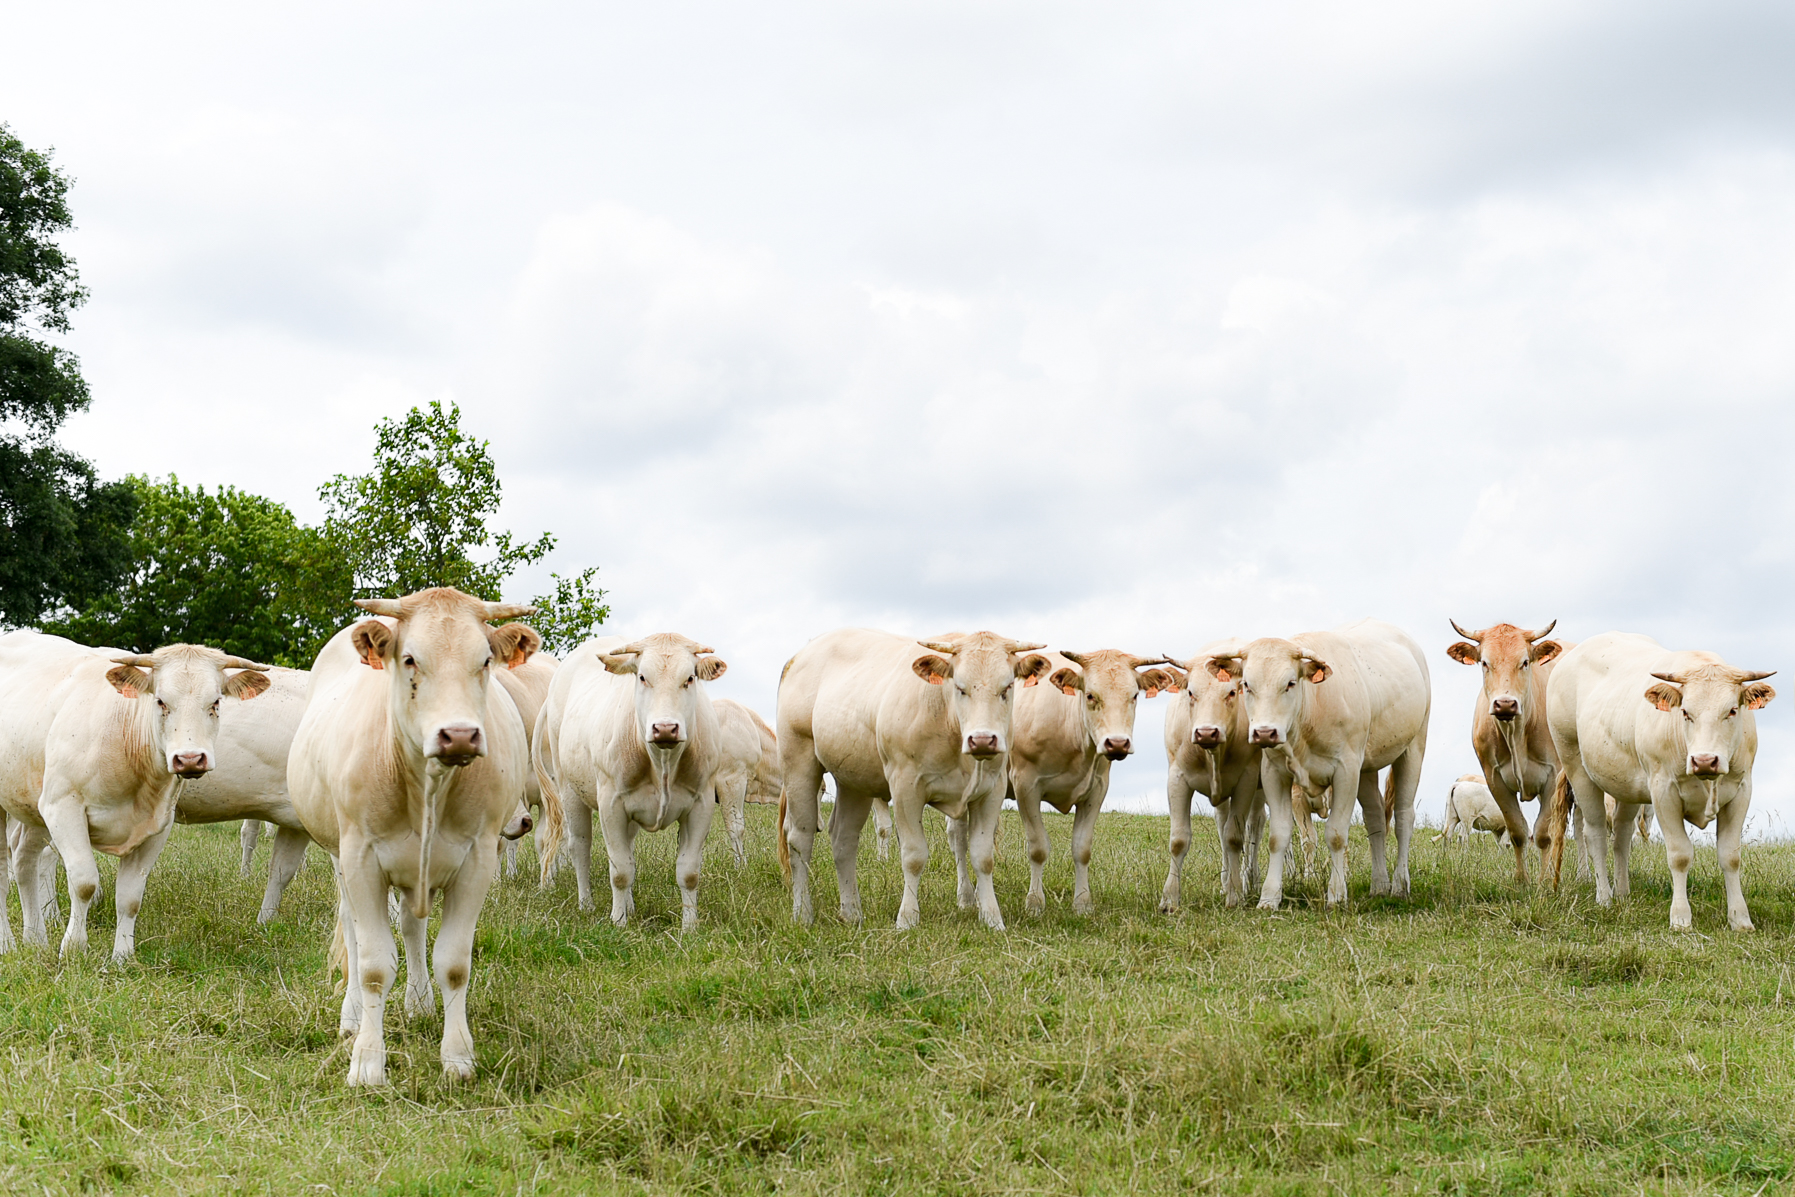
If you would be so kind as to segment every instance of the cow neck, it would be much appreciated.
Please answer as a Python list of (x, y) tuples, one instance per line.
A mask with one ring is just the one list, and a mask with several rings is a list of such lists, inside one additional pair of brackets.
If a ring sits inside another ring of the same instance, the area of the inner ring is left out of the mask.
[(137, 779), (132, 801), (134, 819), (131, 833), (121, 845), (93, 845), (107, 854), (121, 857), (161, 830), (172, 818), (186, 780), (168, 771), (166, 745), (162, 737), (161, 724), (153, 712), (154, 698), (148, 694), (129, 699), (120, 723), (121, 747)]
[[(389, 664), (384, 671), (389, 674), (388, 691), (389, 742), (393, 747), (399, 772), (406, 787), (407, 818), (420, 838), (417, 884), (412, 894), (412, 914), (421, 919), (429, 916), (431, 854), (442, 805), (453, 788), (460, 769), (435, 763), (425, 756), (408, 696), (409, 684), (402, 669)], [(393, 661), (403, 660), (403, 620), (394, 623)], [(420, 798), (418, 811), (413, 819), (410, 797), (414, 789)]]
[(1526, 731), (1525, 720), (1517, 714), (1517, 718), (1507, 723), (1498, 723), (1498, 734), (1509, 752), (1516, 779), (1516, 790), (1520, 801), (1527, 801), (1531, 799), (1526, 790), (1527, 778)]
[[(661, 831), (665, 825), (667, 810), (671, 800), (672, 788), (689, 741), (680, 743), (669, 751), (646, 746), (651, 780), (655, 783), (659, 805), (654, 823), (649, 831)], [(666, 767), (662, 768), (663, 757), (666, 761)]]

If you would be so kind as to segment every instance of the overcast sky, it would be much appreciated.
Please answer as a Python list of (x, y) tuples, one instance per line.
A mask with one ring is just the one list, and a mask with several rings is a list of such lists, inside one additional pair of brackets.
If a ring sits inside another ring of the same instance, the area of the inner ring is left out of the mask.
[[(1374, 615), (1403, 626), (1428, 650), (1436, 697), (1421, 809), (1437, 817), (1450, 779), (1468, 768), (1474, 672), (1446, 659), (1449, 623), (1558, 623), (1567, 640), (1627, 629), (1758, 669), (1794, 669), (1795, 493), (1795, 10), (1785, 3), (983, 4), (945, 4), (99, 6), (6, 3), (0, 119), (75, 177), (73, 251), (94, 294), (72, 336), (96, 398), (64, 438), (102, 468), (246, 487), (316, 519), (319, 482), (369, 464), (376, 418), (449, 399), (491, 444), (507, 488), (502, 527), (560, 537), (555, 557), (515, 586), (525, 599), (555, 570), (601, 564), (619, 634), (677, 630), (715, 645), (732, 669), (713, 689), (771, 712), (779, 664), (813, 635), (849, 623), (916, 634), (983, 627), (1060, 646), (1185, 655), (1219, 635), (1285, 635)], [(1795, 831), (1795, 673), (1761, 724), (1754, 827)], [(1143, 703), (1137, 757), (1116, 772), (1114, 795), (1162, 797), (1161, 700)]]

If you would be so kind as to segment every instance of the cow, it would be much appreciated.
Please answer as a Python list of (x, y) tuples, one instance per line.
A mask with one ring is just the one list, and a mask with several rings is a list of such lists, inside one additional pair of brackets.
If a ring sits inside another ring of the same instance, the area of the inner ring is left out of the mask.
[[(1757, 737), (1754, 712), (1771, 702), (1776, 692), (1763, 681), (1774, 673), (1737, 669), (1709, 651), (1669, 651), (1644, 635), (1606, 632), (1565, 652), (1548, 685), (1548, 722), (1565, 774), (1559, 802), (1574, 802), (1590, 832), (1598, 904), (1606, 906), (1629, 893), (1628, 856), (1636, 809), (1649, 804), (1660, 825), (1674, 884), (1669, 922), (1674, 930), (1692, 926), (1686, 885), (1692, 854), (1685, 821), (1703, 829), (1713, 822), (1726, 895), (1729, 927), (1739, 932), (1753, 929), (1741, 882), (1741, 837), (1750, 802)], [(1614, 878), (1610, 885), (1607, 860), (1609, 817), (1603, 795), (1614, 797)]]
[(202, 777), (182, 784), (174, 814), (177, 823), (198, 824), (245, 820), (240, 836), (246, 875), (263, 820), (276, 827), (268, 880), (257, 921), (266, 925), (276, 917), (284, 891), (302, 864), (310, 839), (291, 802), (287, 787), (287, 764), (292, 741), (306, 705), (310, 682), (309, 671), (275, 667), (267, 670), (270, 686), (253, 704), (230, 702), (221, 705), (217, 766)]
[[(1327, 830), (1332, 866), (1326, 900), (1330, 906), (1346, 902), (1346, 840), (1355, 802), (1362, 805), (1372, 858), (1372, 894), (1409, 895), (1408, 852), (1414, 818), (1413, 801), (1423, 762), (1431, 700), (1430, 678), (1420, 648), (1402, 630), (1369, 618), (1331, 631), (1304, 633), (1290, 639), (1263, 638), (1204, 658), (1204, 669), (1219, 682), (1240, 681), (1248, 707), (1249, 742), (1261, 748), (1261, 775), (1270, 808), (1269, 861), (1259, 907), (1273, 910), (1281, 903), (1285, 847), (1292, 831), (1291, 789), (1296, 783), (1311, 797), (1333, 787)], [(1384, 800), (1376, 784), (1378, 770), (1390, 768), (1398, 853), (1393, 874), (1386, 871)]]
[[(1088, 652), (1063, 651), (1048, 654), (1049, 685), (1024, 689), (1015, 699), (1009, 760), (1010, 781), (1023, 825), (1030, 868), (1030, 884), (1025, 908), (1036, 917), (1045, 911), (1044, 871), (1051, 845), (1040, 811), (1043, 800), (1062, 813), (1075, 812), (1071, 843), (1075, 874), (1072, 910), (1079, 915), (1093, 912), (1089, 870), (1096, 822), (1108, 790), (1111, 765), (1133, 754), (1133, 726), (1140, 695), (1151, 698), (1172, 687), (1172, 674), (1158, 667), (1170, 661), (1107, 649)], [(973, 883), (965, 862), (966, 821), (950, 821), (950, 841), (955, 853), (963, 899)]]
[[(1250, 743), (1245, 701), (1237, 677), (1224, 681), (1211, 676), (1203, 666), (1211, 656), (1238, 651), (1239, 641), (1231, 640), (1205, 646), (1196, 656), (1182, 662), (1173, 660), (1172, 689), (1184, 691), (1167, 712), (1163, 731), (1168, 765), (1167, 793), (1170, 816), (1170, 864), (1158, 908), (1172, 914), (1180, 907), (1183, 864), (1191, 842), (1191, 805), (1193, 793), (1202, 793), (1214, 807), (1223, 854), (1222, 890), (1227, 906), (1238, 906), (1256, 869), (1265, 800), (1261, 789), (1260, 748)], [(1246, 879), (1242, 875), (1243, 851), (1246, 856)]]
[[(531, 653), (527, 660), (498, 672), (494, 675), (506, 689), (518, 709), (528, 739), (532, 738), (537, 719), (559, 664), (557, 658), (541, 650)], [(543, 801), (538, 780), (531, 769), (526, 775), (523, 803), (525, 810), (522, 819), (507, 827), (502, 839), (506, 878), (517, 875), (517, 842), (533, 825), (528, 812), (540, 809)]]
[(774, 802), (778, 795), (778, 762), (776, 738), (772, 730), (754, 710), (732, 700), (718, 699), (712, 703), (719, 724), (721, 761), (716, 776), (717, 801), (723, 813), (731, 847), (738, 867), (745, 866), (747, 859), (745, 846), (746, 824), (745, 805), (753, 794), (764, 794), (770, 786)]
[[(95, 851), (118, 856), (113, 960), (123, 962), (135, 954), (135, 926), (149, 874), (172, 829), (179, 792), (187, 779), (201, 777), (217, 765), (220, 706), (224, 699), (251, 699), (269, 688), (268, 667), (200, 645), (174, 644), (148, 654), (99, 652), (60, 637), (19, 630), (0, 637), (0, 814), (23, 825), (13, 863), (18, 872), (25, 943), (48, 947), (38, 872), (51, 843), (64, 864), (71, 911), (60, 948), (64, 956), (87, 947), (87, 912), (100, 886)], [(0, 910), (0, 949), (13, 944), (9, 920)]]
[(1525, 846), (1529, 838), (1521, 803), (1538, 799), (1540, 805), (1531, 836), (1543, 857), (1552, 849), (1549, 812), (1559, 766), (1547, 723), (1546, 696), (1548, 682), (1556, 660), (1573, 644), (1547, 638), (1556, 624), (1556, 619), (1535, 632), (1502, 622), (1478, 631), (1468, 631), (1450, 620), (1452, 628), (1464, 639), (1447, 647), (1447, 656), (1466, 666), (1481, 666), (1481, 692), (1472, 712), (1472, 743), (1479, 760), (1484, 784), (1502, 812), (1513, 851), (1516, 883), (1526, 884)]
[[(428, 1014), (435, 1002), (424, 965), (432, 894), (442, 894), (442, 912), (435, 948), (435, 978), (443, 993), (442, 1068), (448, 1079), (471, 1079), (476, 1057), (466, 1007), (476, 920), (498, 868), (498, 839), (522, 802), (529, 753), (521, 716), (495, 672), (528, 659), (541, 637), (525, 624), (488, 627), (490, 621), (527, 616), (534, 608), (485, 601), (451, 588), (430, 588), (398, 598), (357, 599), (356, 604), (381, 619), (364, 619), (338, 633), (314, 662), (311, 693), (289, 756), (289, 792), (307, 832), (333, 859), (339, 891), (339, 919), (348, 981), (339, 1021), (339, 1034), (354, 1037), (346, 1080), (352, 1086), (385, 1084), (384, 1002), (396, 979), (397, 963), (388, 910), (389, 891), (403, 893), (400, 918), (407, 949), (406, 1013)], [(545, 800), (546, 860), (552, 857), (561, 830), (558, 806)]]
[(1004, 925), (992, 880), (996, 830), (1009, 781), (1007, 760), (1015, 689), (1035, 685), (1047, 668), (1047, 658), (1033, 652), (1044, 645), (1018, 642), (987, 631), (950, 639), (920, 641), (869, 629), (841, 629), (816, 638), (787, 662), (780, 681), (776, 727), (782, 762), (783, 806), (779, 859), (791, 880), (794, 921), (807, 926), (814, 922), (808, 865), (818, 827), (818, 799), (825, 771), (835, 779), (836, 801), (830, 829), (843, 920), (858, 925), (863, 917), (855, 864), (859, 839), (874, 797), (890, 800), (904, 875), (904, 890), (895, 924), (900, 931), (914, 928), (920, 920), (919, 887), (929, 852), (922, 825), (923, 807), (932, 805), (949, 817), (967, 819), (968, 848), (976, 879), (972, 898), (986, 927), (1001, 930)]
[(1497, 843), (1502, 843), (1504, 835), (1513, 837), (1505, 812), (1491, 793), (1481, 774), (1468, 773), (1458, 777), (1448, 791), (1442, 833), (1434, 838), (1434, 843), (1444, 840), (1450, 845), (1455, 835), (1461, 843), (1468, 843), (1473, 830), (1492, 832)]
[(715, 778), (723, 757), (720, 723), (703, 684), (721, 678), (728, 666), (709, 648), (678, 634), (662, 633), (627, 642), (616, 636), (587, 640), (561, 664), (540, 714), (531, 756), (544, 794), (574, 815), (569, 821), (580, 909), (591, 910), (590, 861), (591, 819), (596, 812), (610, 865), (611, 920), (621, 927), (634, 915), (635, 838), (640, 830), (657, 831), (678, 823), (676, 874), (681, 893), (683, 931), (698, 926), (697, 897), (703, 846), (715, 805)]

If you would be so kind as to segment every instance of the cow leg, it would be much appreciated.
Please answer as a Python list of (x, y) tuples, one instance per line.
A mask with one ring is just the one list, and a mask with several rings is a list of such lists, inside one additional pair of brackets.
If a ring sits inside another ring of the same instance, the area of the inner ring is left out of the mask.
[[(23, 943), (48, 948), (45, 913), (41, 901), (43, 879), (41, 875), (46, 858), (53, 862), (55, 853), (43, 851), (49, 846), (49, 830), (20, 822), (14, 822), (13, 832), (17, 839), (10, 852), (20, 894)], [(4, 910), (5, 887), (0, 884), (0, 911)], [(10, 948), (10, 929), (4, 943)], [(33, 902), (30, 895), (39, 895), (40, 901)]]
[[(1486, 785), (1500, 810), (1514, 851), (1516, 884), (1527, 885), (1525, 850), (1529, 836), (1525, 816), (1521, 809), (1519, 796), (1502, 782), (1496, 769), (1486, 769), (1484, 773)], [(1549, 792), (1542, 802), (1542, 812), (1550, 803)], [(1541, 848), (1542, 852), (1549, 851), (1549, 830), (1548, 843)], [(1546, 828), (1546, 820), (1541, 820), (1541, 827)]]
[(1590, 880), (1592, 874), (1591, 867), (1592, 857), (1585, 833), (1583, 810), (1581, 804), (1573, 798), (1572, 820), (1572, 833), (1576, 842), (1578, 865), (1577, 881)]
[(840, 918), (847, 923), (858, 927), (864, 918), (857, 878), (857, 858), (866, 820), (875, 800), (867, 795), (839, 787), (829, 829), (838, 887)]
[[(1333, 792), (1326, 826), (1331, 863), (1326, 905), (1335, 906), (1345, 903), (1348, 896), (1347, 873), (1347, 844), (1353, 806), (1360, 800), (1363, 780), (1360, 773), (1361, 761), (1349, 758), (1338, 762), (1334, 768)], [(1388, 893), (1388, 879), (1382, 869), (1382, 844), (1383, 828), (1381, 796), (1377, 795), (1374, 777), (1370, 786), (1364, 788), (1363, 816), (1371, 842), (1374, 873), (1372, 894)]]
[(478, 917), (496, 872), (496, 853), (490, 848), (481, 851), (476, 844), (467, 861), (443, 889), (442, 910), (433, 959), (436, 980), (443, 992), (443, 1034), (440, 1051), (444, 1077), (453, 1080), (471, 1080), (475, 1071), (475, 1052), (467, 1015), (467, 992), (471, 974), (471, 953)]
[(717, 786), (719, 803), (723, 813), (730, 846), (738, 869), (746, 867), (747, 855), (745, 846), (746, 826), (745, 806), (749, 775), (746, 770), (734, 774), (725, 782), (719, 782)]
[(872, 816), (876, 833), (876, 857), (881, 860), (889, 859), (891, 850), (891, 842), (894, 836), (894, 825), (889, 799), (876, 795), (872, 800)]
[(1614, 893), (1609, 880), (1608, 858), (1609, 834), (1604, 794), (1583, 769), (1580, 758), (1574, 756), (1564, 762), (1577, 811), (1581, 817), (1577, 840), (1589, 851), (1597, 893), (1597, 904), (1605, 907), (1613, 904)]
[[(350, 949), (355, 965), (350, 994), (359, 993), (361, 1008), (358, 1028), (351, 1052), (347, 1081), (350, 1086), (385, 1085), (384, 1005), (397, 971), (396, 948), (386, 910), (388, 887), (371, 846), (357, 843), (346, 837), (342, 844), (340, 883), (351, 915), (353, 938), (346, 933), (344, 946)], [(472, 853), (463, 869), (490, 870), (493, 861), (484, 853)]]
[(576, 881), (578, 909), (590, 912), (594, 907), (591, 885), (592, 836), (592, 808), (582, 799), (564, 803), (565, 829), (569, 846), (563, 850), (563, 854), (571, 854)]
[(1030, 880), (1025, 905), (1026, 913), (1037, 918), (1045, 912), (1046, 902), (1044, 883), (1044, 871), (1051, 852), (1050, 837), (1041, 812), (1041, 798), (1037, 781), (1032, 777), (1024, 777), (1014, 787), (1019, 817), (1023, 827), (1025, 848), (1030, 870)]
[(976, 902), (981, 922), (990, 930), (1003, 931), (1005, 926), (995, 891), (994, 872), (997, 838), (1006, 788), (1001, 786), (987, 793), (985, 798), (969, 803), (964, 821), (967, 826), (971, 864), (975, 874)]
[[(698, 927), (698, 894), (703, 850), (716, 803), (706, 803), (700, 798), (679, 822), (676, 858), (676, 878), (680, 889), (682, 913), (681, 931), (692, 931)], [(837, 818), (841, 814), (838, 803)]]
[(1317, 851), (1317, 837), (1314, 827), (1314, 815), (1309, 795), (1293, 786), (1289, 798), (1296, 835), (1301, 851), (1301, 873), (1305, 878), (1314, 870)]
[(1385, 818), (1386, 802), (1378, 787), (1376, 770), (1362, 770), (1359, 775), (1358, 798), (1367, 832), (1372, 871), (1371, 895), (1388, 896), (1392, 891), (1392, 877), (1387, 865), (1387, 853), (1389, 828)]
[(1256, 781), (1248, 776), (1234, 794), (1216, 807), (1216, 822), (1223, 856), (1222, 889), (1225, 905), (1230, 908), (1238, 907), (1244, 898), (1242, 872), (1242, 857), (1249, 834), (1250, 811), (1253, 804), (1253, 795), (1242, 796), (1239, 789), (1256, 787)]
[(261, 832), (261, 820), (252, 818), (241, 821), (240, 834), (241, 862), (240, 871), (242, 876), (247, 877), (251, 875), (253, 870), (253, 858)]
[(1268, 752), (1261, 756), (1261, 777), (1269, 808), (1268, 865), (1259, 903), (1259, 909), (1278, 909), (1282, 899), (1286, 848), (1290, 842), (1292, 827), (1292, 776), (1288, 766)]
[(1105, 795), (1101, 792), (1084, 797), (1076, 806), (1072, 836), (1072, 853), (1075, 873), (1073, 901), (1074, 914), (1087, 915), (1094, 913), (1094, 904), (1090, 884), (1090, 862), (1093, 854), (1095, 830)]
[(1630, 894), (1630, 851), (1637, 808), (1635, 804), (1617, 804), (1615, 814), (1610, 824), (1613, 846), (1613, 892), (1616, 899), (1626, 899)]
[(1181, 905), (1182, 868), (1191, 842), (1191, 807), (1194, 789), (1174, 770), (1167, 775), (1167, 795), (1170, 814), (1169, 863), (1159, 907), (1162, 913), (1174, 913)]
[(969, 816), (964, 815), (958, 819), (951, 816), (945, 817), (946, 835), (956, 865), (957, 883), (957, 903), (960, 910), (972, 909), (977, 903), (976, 889), (968, 859)]
[[(11, 952), (17, 945), (11, 928), (10, 915), (5, 899), (11, 882), (10, 874), (14, 871), (11, 865), (13, 846), (20, 828), (11, 822), (4, 811), (0, 809), (0, 953)], [(27, 904), (23, 897), (25, 889), (21, 887), (21, 907), (22, 917)]]
[(614, 798), (599, 809), (599, 819), (610, 867), (612, 898), (610, 918), (615, 925), (624, 926), (634, 914), (633, 885), (636, 873), (636, 863), (633, 843), (639, 828), (635, 821), (628, 816), (621, 803)]
[[(1422, 770), (1423, 752), (1419, 744), (1414, 744), (1390, 766), (1390, 792), (1397, 852), (1392, 887), (1393, 896), (1408, 898), (1411, 892), (1409, 857), (1415, 821), (1415, 800)], [(1525, 822), (1519, 824), (1525, 832)]]
[(417, 1019), (433, 1015), (435, 1011), (435, 997), (429, 974), (428, 918), (419, 918), (414, 914), (411, 901), (407, 900), (401, 903), (400, 924), (405, 978), (404, 1011), (407, 1018)]
[(501, 838), (499, 842), (498, 851), (504, 863), (504, 877), (511, 880), (516, 877), (518, 869), (518, 856), (517, 841)]
[(339, 1019), (339, 1039), (355, 1038), (361, 1025), (362, 1005), (359, 955), (352, 907), (349, 901), (346, 881), (339, 861), (333, 856), (332, 867), (339, 894), (338, 912), (333, 950), (341, 948), (345, 988)]
[(289, 885), (302, 865), (310, 839), (306, 833), (297, 829), (282, 827), (277, 830), (271, 855), (270, 874), (258, 920), (259, 925), (270, 923), (276, 917), (285, 888)]
[[(70, 903), (69, 921), (61, 943), (61, 954), (66, 955), (86, 948), (88, 908), (99, 890), (99, 875), (89, 837), (85, 808), (76, 796), (65, 792), (52, 798), (47, 786), (39, 806), (49, 835), (63, 861)], [(47, 946), (40, 911), (34, 917), (37, 935)], [(27, 939), (29, 943), (33, 924), (27, 923)]]
[[(1673, 892), (1669, 915), (1670, 927), (1676, 930), (1687, 930), (1692, 928), (1692, 914), (1687, 894), (1687, 875), (1693, 860), (1693, 850), (1680, 809), (1676, 804), (1670, 784), (1659, 784), (1655, 778), (1651, 788), (1654, 808), (1661, 806), (1674, 817), (1661, 819), (1667, 859), (1672, 878)], [(1624, 867), (1620, 846), (1623, 825), (1629, 841), (1633, 830), (1634, 808), (1617, 804), (1614, 820), (1614, 835), (1616, 842), (1616, 893), (1624, 896), (1618, 883)], [(1717, 846), (1724, 862), (1725, 849), (1720, 840), (1721, 825), (1716, 822)], [(1729, 883), (1728, 891), (1730, 923), (1732, 888)]]
[[(783, 774), (781, 806), (792, 890), (792, 920), (802, 926), (814, 925), (814, 910), (810, 886), (809, 866), (818, 825), (819, 798), (823, 784), (823, 769), (807, 739), (807, 751), (796, 751), (796, 745), (781, 742)], [(791, 732), (786, 739), (795, 739), (797, 733)]]
[[(1742, 832), (1750, 801), (1750, 780), (1748, 776), (1741, 784), (1738, 794), (1718, 811), (1716, 825), (1716, 847), (1725, 888), (1729, 926), (1735, 931), (1750, 931), (1754, 929), (1743, 893), (1741, 876)], [(1660, 825), (1666, 829), (1674, 825), (1682, 830), (1681, 817), (1659, 818)]]
[(123, 963), (133, 958), (135, 924), (143, 899), (149, 874), (165, 845), (174, 825), (172, 819), (161, 831), (147, 838), (134, 849), (119, 859), (115, 887), (116, 925), (112, 958), (115, 963)]
[(899, 931), (913, 929), (920, 921), (919, 889), (922, 872), (927, 862), (929, 850), (922, 824), (923, 798), (916, 779), (905, 777), (892, 782), (890, 802), (904, 878), (904, 889), (896, 922)]
[(1246, 800), (1248, 808), (1245, 835), (1245, 868), (1246, 872), (1243, 893), (1248, 892), (1258, 885), (1260, 876), (1260, 852), (1266, 821), (1266, 806), (1258, 784), (1258, 778), (1249, 770), (1247, 776), (1248, 794)]

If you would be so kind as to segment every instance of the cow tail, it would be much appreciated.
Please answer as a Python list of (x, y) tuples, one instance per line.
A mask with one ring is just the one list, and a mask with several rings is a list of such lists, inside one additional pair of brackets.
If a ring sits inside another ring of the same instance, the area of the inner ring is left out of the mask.
[(1392, 829), (1395, 811), (1395, 796), (1397, 771), (1396, 767), (1391, 767), (1387, 772), (1382, 799), (1385, 827), (1386, 833)]
[[(548, 885), (564, 832), (564, 809), (557, 778), (550, 773), (549, 762), (558, 751), (552, 743), (556, 738), (553, 721), (549, 717), (550, 705), (544, 702), (532, 737), (531, 762), (542, 794), (545, 835), (539, 846), (542, 885)], [(550, 745), (544, 752), (545, 743)]]
[(1552, 801), (1550, 826), (1551, 845), (1546, 866), (1550, 873), (1554, 892), (1559, 888), (1564, 849), (1572, 803), (1574, 798), (1567, 771), (1561, 768), (1556, 777)]
[(348, 972), (348, 960), (345, 937), (341, 917), (341, 909), (339, 903), (339, 912), (335, 923), (332, 942), (327, 958), (326, 971), (326, 981), (333, 981), (340, 972), (343, 980), (341, 985), (335, 986), (340, 989), (346, 987)]
[(782, 783), (778, 806), (776, 829), (776, 855), (784, 878), (789, 883), (792, 878), (790, 851), (786, 836), (786, 828), (788, 809), (788, 790)]

